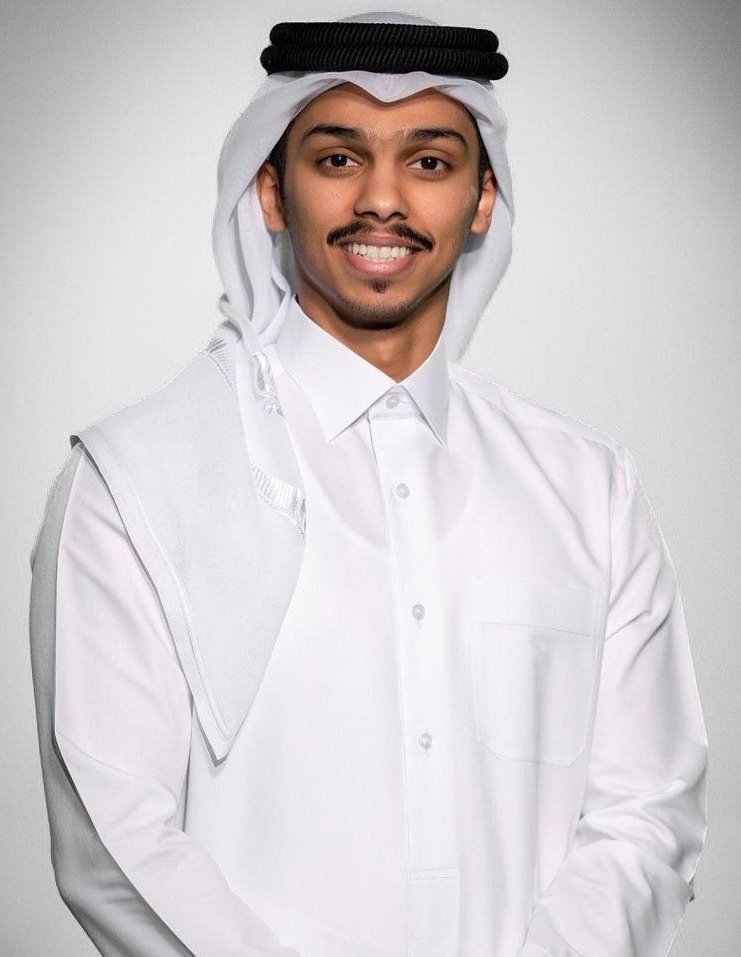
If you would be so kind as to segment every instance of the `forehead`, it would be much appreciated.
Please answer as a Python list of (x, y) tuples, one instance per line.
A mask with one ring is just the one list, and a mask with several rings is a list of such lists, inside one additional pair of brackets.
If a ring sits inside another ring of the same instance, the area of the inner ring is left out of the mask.
[(343, 83), (315, 97), (296, 117), (293, 125), (299, 134), (316, 123), (331, 123), (337, 125), (372, 128), (380, 134), (414, 127), (451, 126), (469, 137), (475, 136), (475, 121), (463, 104), (436, 89), (426, 89), (398, 100), (388, 102), (377, 99), (365, 90), (351, 83)]

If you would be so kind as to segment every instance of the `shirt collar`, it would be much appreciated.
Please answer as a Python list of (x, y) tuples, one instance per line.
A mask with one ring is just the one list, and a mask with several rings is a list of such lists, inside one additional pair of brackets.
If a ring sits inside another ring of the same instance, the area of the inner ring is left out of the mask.
[(446, 446), (450, 382), (444, 336), (440, 335), (434, 348), (425, 361), (406, 378), (398, 382), (322, 328), (305, 313), (293, 294), (275, 344), (279, 360), (305, 393), (316, 413), (327, 441), (333, 440), (391, 388), (403, 386), (409, 393), (440, 443)]

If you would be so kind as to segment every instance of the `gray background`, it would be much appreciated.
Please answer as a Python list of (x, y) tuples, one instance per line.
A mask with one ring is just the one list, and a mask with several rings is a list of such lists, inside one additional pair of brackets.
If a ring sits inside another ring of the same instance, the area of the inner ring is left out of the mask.
[[(741, 938), (738, 885), (739, 839), (738, 685), (740, 648), (739, 393), (739, 113), (741, 10), (730, 0), (654, 0), (464, 3), (387, 1), (378, 5), (496, 30), (512, 67), (499, 92), (508, 117), (517, 213), (514, 260), (463, 361), (528, 397), (602, 429), (630, 447), (672, 553), (679, 577), (711, 745), (709, 844), (671, 957), (732, 957)], [(264, 74), (257, 59), (273, 22), (283, 19), (324, 19), (375, 8), (370, 3), (96, 0), (3, 3), (0, 7), (0, 193), (2, 208), (0, 311), (2, 442), (5, 466), (0, 567), (4, 656), (0, 718), (2, 733), (0, 952), (15, 957), (84, 957), (96, 952), (55, 891), (38, 755), (27, 637), (29, 553), (49, 487), (68, 451), (67, 434), (155, 389), (182, 368), (222, 319), (215, 306), (220, 289), (209, 243), (218, 153), (227, 130)]]

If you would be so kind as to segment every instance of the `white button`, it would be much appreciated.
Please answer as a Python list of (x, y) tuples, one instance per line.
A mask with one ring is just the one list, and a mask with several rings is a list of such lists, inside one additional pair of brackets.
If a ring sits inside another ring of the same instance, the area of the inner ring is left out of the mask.
[(409, 487), (404, 483), (398, 483), (395, 490), (398, 497), (405, 498), (409, 496), (410, 492)]
[(389, 408), (393, 408), (397, 406), (400, 400), (399, 394), (392, 394), (387, 397), (386, 402), (386, 406)]
[(432, 736), (426, 732), (419, 736), (419, 744), (423, 749), (428, 750), (432, 747)]
[(412, 613), (415, 619), (420, 620), (425, 617), (425, 607), (420, 604), (415, 604), (412, 608)]

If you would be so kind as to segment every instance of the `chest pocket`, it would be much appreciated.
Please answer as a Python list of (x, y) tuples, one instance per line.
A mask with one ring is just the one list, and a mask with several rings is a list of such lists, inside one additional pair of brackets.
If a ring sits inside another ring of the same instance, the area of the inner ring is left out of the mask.
[(500, 759), (527, 761), (569, 767), (585, 749), (592, 698), (596, 681), (603, 599), (599, 590), (517, 578), (474, 578), (469, 581), (470, 663), (477, 737), (484, 749)]

